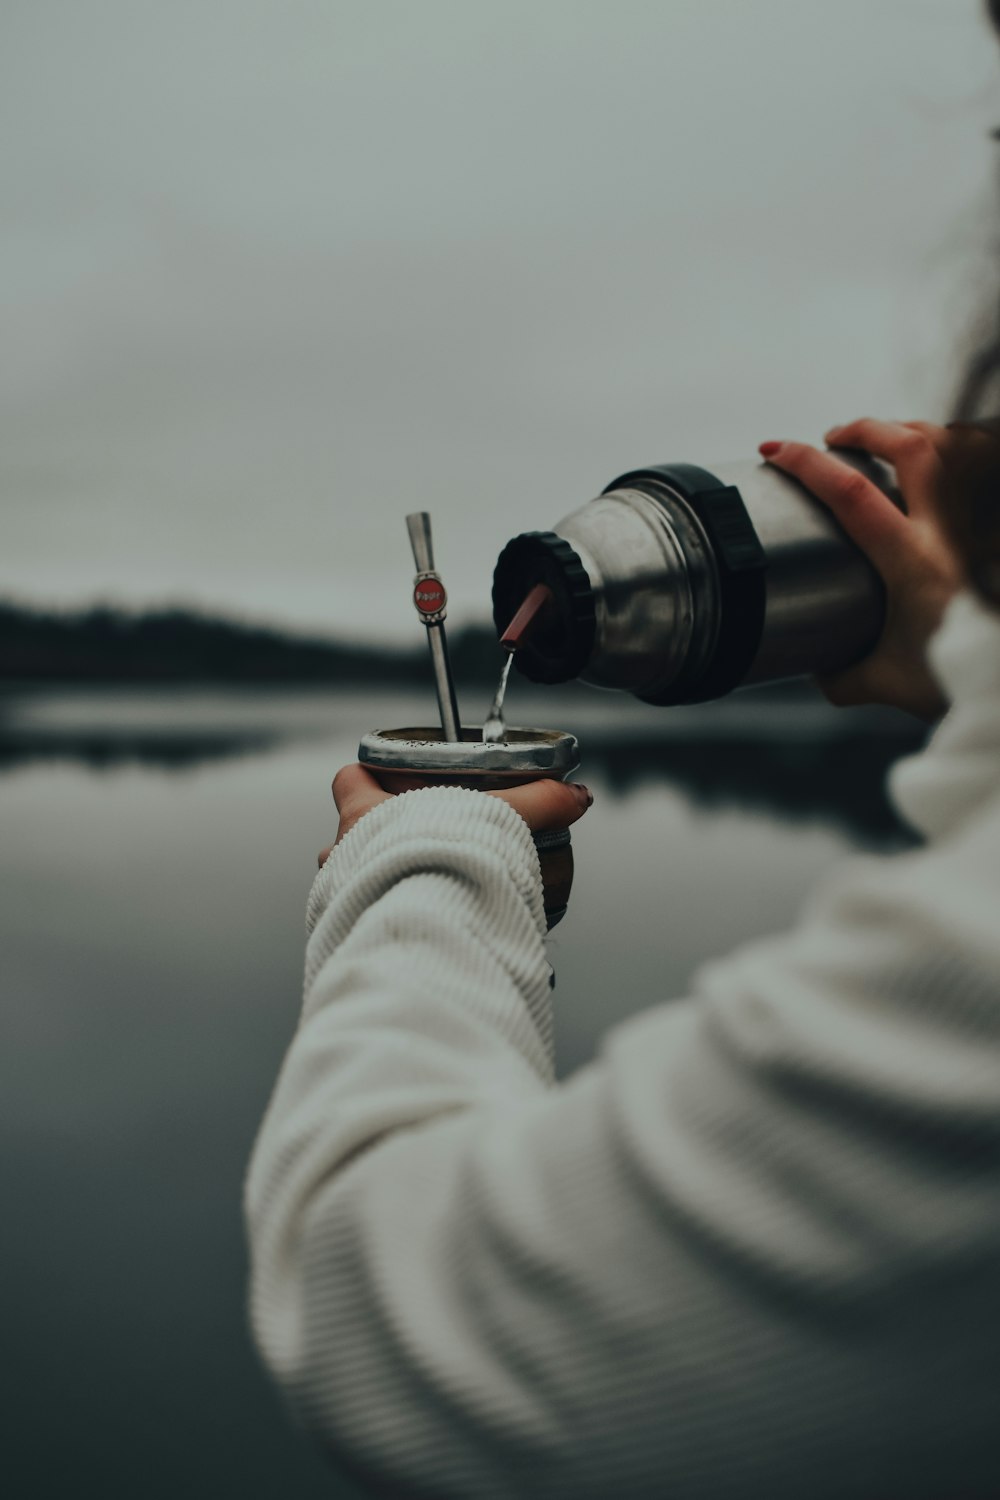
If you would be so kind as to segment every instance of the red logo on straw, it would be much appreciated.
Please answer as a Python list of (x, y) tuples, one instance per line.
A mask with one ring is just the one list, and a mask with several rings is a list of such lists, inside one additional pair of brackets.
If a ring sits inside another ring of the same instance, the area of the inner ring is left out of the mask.
[(418, 611), (426, 615), (437, 614), (445, 608), (447, 600), (446, 590), (440, 580), (434, 577), (422, 577), (417, 580), (414, 587), (413, 601)]

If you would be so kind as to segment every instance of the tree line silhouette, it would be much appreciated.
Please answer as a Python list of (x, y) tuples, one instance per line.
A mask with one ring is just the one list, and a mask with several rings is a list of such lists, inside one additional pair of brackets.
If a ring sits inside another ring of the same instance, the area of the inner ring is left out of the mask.
[[(426, 675), (426, 647), (419, 638), (410, 649), (295, 635), (277, 628), (250, 624), (179, 608), (134, 613), (103, 605), (72, 613), (55, 612), (0, 601), (0, 681), (66, 683), (175, 683), (208, 681), (265, 685), (290, 684), (398, 685)], [(459, 681), (489, 684), (496, 679), (501, 652), (491, 624), (466, 625), (448, 636), (454, 674)]]

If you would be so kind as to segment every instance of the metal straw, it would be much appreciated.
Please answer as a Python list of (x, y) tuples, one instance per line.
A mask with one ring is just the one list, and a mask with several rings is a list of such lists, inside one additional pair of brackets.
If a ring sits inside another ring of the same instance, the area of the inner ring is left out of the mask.
[[(444, 627), (447, 597), (434, 566), (430, 515), (424, 511), (407, 515), (406, 521), (417, 572), (414, 593), (415, 606), (426, 628), (444, 737), (448, 742), (458, 742), (461, 736), (458, 705), (450, 669)], [(431, 595), (439, 595), (437, 602)]]

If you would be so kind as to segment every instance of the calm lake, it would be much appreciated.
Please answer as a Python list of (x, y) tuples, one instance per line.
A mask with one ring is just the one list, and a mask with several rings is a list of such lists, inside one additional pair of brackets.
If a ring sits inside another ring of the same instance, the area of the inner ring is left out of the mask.
[[(336, 829), (328, 784), (366, 729), (428, 721), (428, 694), (256, 693), (208, 689), (189, 692), (43, 692), (0, 699), (0, 943), (5, 981), (0, 1043), (2, 1242), (6, 1491), (13, 1495), (288, 1500), (334, 1493), (325, 1464), (290, 1426), (256, 1363), (245, 1332), (241, 1181), (250, 1146), (298, 1011), (305, 903), (318, 849)], [(836, 713), (803, 689), (669, 712), (575, 689), (541, 698), (523, 685), (510, 691), (510, 722), (548, 724), (577, 732), (595, 805), (574, 834), (578, 874), (569, 913), (552, 940), (562, 1073), (591, 1058), (607, 1028), (633, 1011), (680, 996), (698, 962), (791, 921), (806, 891), (845, 853), (889, 850), (905, 841), (881, 794), (886, 764), (918, 741), (910, 722), (886, 713)]]

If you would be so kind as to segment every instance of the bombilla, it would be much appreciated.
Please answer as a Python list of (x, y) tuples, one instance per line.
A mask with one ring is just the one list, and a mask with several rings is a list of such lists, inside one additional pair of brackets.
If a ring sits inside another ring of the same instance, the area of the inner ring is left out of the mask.
[(413, 601), (419, 615), (426, 628), (444, 739), (449, 742), (458, 742), (461, 738), (459, 712), (448, 656), (444, 625), (446, 615), (447, 597), (442, 581), (434, 569), (431, 523), (429, 512), (410, 513), (406, 519), (417, 574), (414, 582)]

